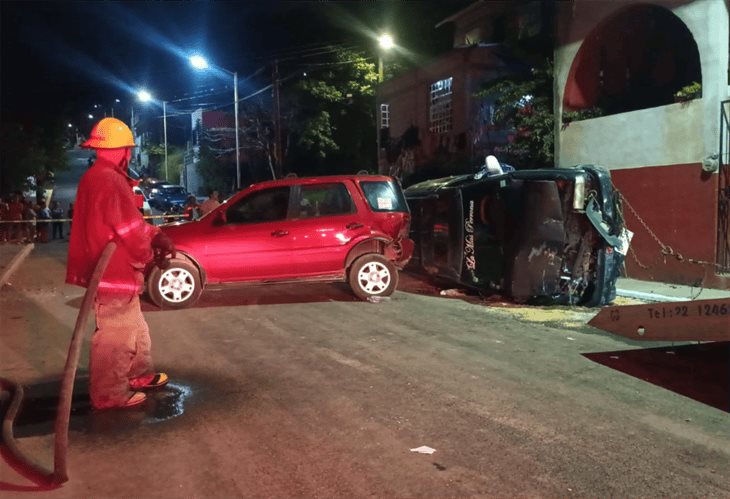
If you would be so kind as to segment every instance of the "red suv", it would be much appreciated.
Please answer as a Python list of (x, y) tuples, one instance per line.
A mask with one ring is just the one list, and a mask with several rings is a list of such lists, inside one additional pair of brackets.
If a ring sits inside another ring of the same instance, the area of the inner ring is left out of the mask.
[(407, 263), (413, 252), (413, 242), (408, 238), (410, 214), (400, 186), (392, 177), (366, 175), (290, 178), (259, 183), (239, 192), (199, 220), (162, 225), (162, 230), (173, 240), (177, 250), (177, 256), (165, 270), (150, 266), (147, 277), (147, 292), (156, 305), (167, 308), (182, 308), (195, 303), (206, 285), (247, 282), (262, 283), (300, 281), (347, 281), (356, 296), (362, 299), (393, 294), (398, 282), (398, 269)]

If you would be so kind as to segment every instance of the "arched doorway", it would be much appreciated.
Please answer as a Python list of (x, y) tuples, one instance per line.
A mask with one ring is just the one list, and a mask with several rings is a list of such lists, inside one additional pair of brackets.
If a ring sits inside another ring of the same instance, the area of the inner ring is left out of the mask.
[(609, 115), (670, 104), (676, 101), (701, 97), (702, 74), (699, 53), (696, 42), (686, 25), (668, 9), (654, 5), (640, 4), (627, 7), (602, 22), (586, 37), (572, 64), (565, 87), (563, 97), (564, 113), (579, 112), (584, 112), (586, 116)]

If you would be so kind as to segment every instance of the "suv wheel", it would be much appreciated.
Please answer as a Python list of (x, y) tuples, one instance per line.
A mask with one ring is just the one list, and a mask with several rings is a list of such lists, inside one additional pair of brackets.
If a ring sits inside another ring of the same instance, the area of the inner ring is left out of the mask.
[(350, 268), (348, 278), (348, 282), (354, 293), (359, 298), (365, 300), (372, 296), (390, 296), (396, 289), (398, 282), (398, 273), (394, 264), (383, 256), (378, 254), (368, 254), (357, 258)]
[(162, 308), (185, 308), (196, 302), (202, 292), (202, 286), (199, 271), (192, 263), (186, 260), (177, 258), (171, 260), (168, 268), (162, 269), (155, 267), (148, 278), (147, 289), (149, 296), (156, 305)]

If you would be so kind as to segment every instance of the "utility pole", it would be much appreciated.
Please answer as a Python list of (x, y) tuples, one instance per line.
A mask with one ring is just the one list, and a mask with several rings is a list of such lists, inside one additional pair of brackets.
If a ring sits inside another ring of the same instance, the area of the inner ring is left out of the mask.
[(280, 83), (278, 67), (278, 60), (275, 60), (273, 64), (273, 71), (272, 78), (273, 82), (272, 89), (273, 111), (274, 131), (274, 146), (275, 168), (277, 177), (281, 178), (282, 174), (283, 152), (281, 148), (281, 127), (280, 104), (280, 90), (279, 92)]

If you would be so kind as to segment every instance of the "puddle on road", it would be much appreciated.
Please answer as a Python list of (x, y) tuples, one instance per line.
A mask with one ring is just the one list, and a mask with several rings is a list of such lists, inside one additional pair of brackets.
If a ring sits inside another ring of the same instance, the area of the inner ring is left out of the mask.
[[(163, 388), (146, 392), (148, 397), (145, 403), (136, 408), (98, 411), (92, 410), (88, 395), (88, 380), (82, 380), (75, 385), (72, 401), (69, 430), (84, 433), (109, 433), (137, 428), (141, 425), (149, 425), (171, 420), (183, 415), (194, 392), (191, 386), (180, 383), (169, 383)], [(60, 389), (60, 381), (36, 384), (24, 387), (25, 393), (21, 409), (15, 421), (14, 434), (16, 438), (53, 434)]]

